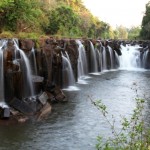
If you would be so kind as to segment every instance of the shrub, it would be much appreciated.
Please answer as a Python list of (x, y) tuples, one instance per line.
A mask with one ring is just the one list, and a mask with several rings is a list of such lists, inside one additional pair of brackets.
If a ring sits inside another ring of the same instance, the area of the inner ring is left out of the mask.
[(108, 138), (105, 142), (101, 136), (98, 136), (97, 138), (98, 144), (97, 142), (96, 148), (99, 150), (142, 150), (149, 150), (150, 148), (150, 130), (145, 127), (143, 111), (144, 109), (144, 105), (145, 101), (143, 98), (139, 98), (137, 94), (137, 98), (135, 98), (136, 104), (136, 108), (134, 109), (130, 119), (125, 118), (127, 117), (122, 117), (121, 124), (121, 130), (119, 131), (117, 131), (114, 123), (115, 121), (115, 120), (112, 116), (113, 121), (111, 122), (108, 117), (108, 113), (106, 105), (103, 104), (101, 100), (93, 101), (90, 97), (90, 99), (92, 103), (102, 114), (106, 121), (110, 126), (112, 131), (112, 136)]

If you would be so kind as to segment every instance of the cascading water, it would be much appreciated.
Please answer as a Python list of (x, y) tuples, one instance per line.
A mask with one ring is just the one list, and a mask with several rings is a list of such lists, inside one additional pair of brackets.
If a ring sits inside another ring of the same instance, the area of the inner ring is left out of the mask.
[(123, 69), (131, 70), (133, 69), (140, 68), (141, 66), (140, 53), (139, 48), (141, 47), (128, 45), (125, 46), (121, 45), (121, 49), (122, 55), (120, 57), (120, 68)]
[(3, 65), (4, 67), (3, 60), (3, 52), (1, 48), (0, 50), (0, 67), (1, 65), (0, 70), (0, 102), (4, 101), (4, 70)]
[(8, 109), (8, 105), (5, 103), (4, 88), (4, 57), (3, 52), (7, 44), (7, 40), (0, 40), (0, 105), (3, 109), (5, 107), (6, 108), (7, 107)]
[(98, 71), (98, 67), (97, 63), (96, 52), (92, 42), (90, 40), (90, 52), (91, 62), (91, 66), (93, 66), (89, 69), (91, 69), (91, 73), (99, 72)]
[(24, 87), (24, 97), (34, 96), (34, 90), (32, 80), (31, 69), (28, 58), (27, 57), (23, 51), (18, 47), (16, 40), (12, 40), (14, 41), (14, 44), (16, 51), (19, 51), (21, 58), (21, 64), (22, 62), (21, 68), (23, 69), (21, 69), (23, 73)]
[(114, 53), (111, 47), (109, 45), (108, 48), (110, 56), (111, 68), (109, 69), (114, 69)]
[(67, 88), (71, 86), (74, 86), (75, 84), (75, 80), (73, 72), (71, 65), (71, 64), (68, 58), (64, 56), (63, 52), (62, 54), (62, 58), (63, 70), (63, 81), (64, 79), (63, 84), (63, 88)]
[(119, 67), (120, 65), (119, 57), (116, 51), (114, 49), (115, 59), (115, 67), (114, 65), (115, 69)]
[(78, 61), (78, 78), (81, 79), (85, 77), (85, 74), (86, 76), (88, 72), (87, 61), (85, 49), (83, 45), (80, 40), (76, 40), (76, 42), (78, 45), (78, 50), (79, 54)]
[(0, 43), (0, 102), (4, 102), (5, 101), (4, 94), (4, 66), (3, 62), (4, 64), (3, 55), (3, 47), (5, 47), (5, 46), (7, 42), (8, 41), (3, 40), (5, 41), (1, 40)]
[(71, 61), (69, 56), (67, 52), (65, 50), (65, 54), (67, 58), (71, 65)]
[(102, 52), (102, 64), (101, 62), (102, 68), (101, 66), (102, 70), (107, 70), (107, 60), (106, 53), (106, 49), (103, 45), (102, 49), (103, 47)]
[(32, 68), (34, 76), (35, 75), (37, 75), (37, 66), (36, 59), (34, 46), (31, 51), (33, 58), (33, 68)]
[(97, 48), (97, 56), (98, 68), (99, 73), (102, 69), (101, 65), (102, 67), (102, 56), (99, 50)]
[(147, 59), (148, 50), (144, 51), (141, 61), (143, 61), (141, 63), (141, 67), (144, 68), (145, 68)]

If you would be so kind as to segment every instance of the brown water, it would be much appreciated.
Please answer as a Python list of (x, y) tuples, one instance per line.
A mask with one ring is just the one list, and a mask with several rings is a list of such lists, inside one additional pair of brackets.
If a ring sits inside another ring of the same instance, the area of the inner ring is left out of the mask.
[[(135, 105), (134, 99), (136, 96), (135, 90), (131, 89), (135, 83), (137, 84), (138, 94), (142, 96), (145, 94), (148, 98), (150, 95), (150, 71), (113, 71), (111, 72), (107, 72), (101, 75), (90, 75), (92, 78), (87, 79), (88, 85), (83, 85), (77, 84), (79, 91), (65, 91), (68, 98), (69, 102), (64, 104), (56, 104), (52, 107), (54, 108), (52, 113), (47, 120), (40, 122), (31, 122), (23, 124), (4, 126), (0, 126), (0, 150), (95, 150), (96, 139), (97, 135), (102, 135), (105, 139), (110, 135), (111, 131), (108, 125), (103, 117), (96, 108), (92, 105), (90, 100), (88, 98), (88, 94), (95, 100), (100, 98), (107, 107), (109, 112), (110, 118), (113, 113), (116, 119), (116, 126), (119, 130), (120, 126), (120, 122), (119, 121), (120, 115), (124, 116), (129, 117)], [(145, 113), (149, 116), (150, 101), (146, 102), (147, 107)], [(150, 119), (149, 117), (144, 120), (149, 123)]]

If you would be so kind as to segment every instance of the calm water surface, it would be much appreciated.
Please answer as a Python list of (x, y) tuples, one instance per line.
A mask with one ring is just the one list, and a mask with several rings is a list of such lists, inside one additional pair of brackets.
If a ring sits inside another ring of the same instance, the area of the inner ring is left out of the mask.
[[(53, 107), (53, 111), (47, 120), (40, 122), (33, 122), (22, 124), (6, 126), (0, 126), (0, 150), (95, 150), (96, 138), (99, 134), (106, 138), (110, 135), (111, 131), (108, 125), (103, 117), (99, 111), (93, 106), (87, 96), (91, 96), (93, 100), (101, 99), (108, 109), (110, 120), (112, 113), (116, 119), (116, 126), (119, 130), (120, 126), (120, 115), (128, 117), (131, 115), (132, 111), (135, 106), (135, 101), (134, 99), (136, 96), (135, 90), (131, 89), (136, 82), (138, 93), (142, 98), (145, 94), (148, 98), (150, 95), (150, 71), (125, 71), (115, 71), (107, 72), (101, 75), (90, 75), (91, 78), (85, 80), (88, 84), (85, 85), (77, 84), (79, 91), (64, 91), (68, 98), (68, 103), (62, 104), (56, 104)], [(149, 101), (146, 103), (147, 107), (145, 112), (147, 116), (149, 115), (150, 102)], [(148, 116), (145, 121), (149, 123), (150, 119)]]

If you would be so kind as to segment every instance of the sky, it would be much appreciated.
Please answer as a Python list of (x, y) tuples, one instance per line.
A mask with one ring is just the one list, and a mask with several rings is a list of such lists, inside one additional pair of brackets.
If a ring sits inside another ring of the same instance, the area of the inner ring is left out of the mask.
[(140, 26), (142, 21), (143, 16), (145, 11), (145, 7), (146, 3), (150, 0), (83, 0), (83, 4), (85, 5), (87, 9), (91, 11), (92, 14), (100, 19), (100, 20), (110, 24), (114, 29), (117, 26), (121, 25), (129, 28), (133, 26)]

